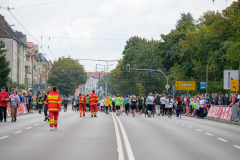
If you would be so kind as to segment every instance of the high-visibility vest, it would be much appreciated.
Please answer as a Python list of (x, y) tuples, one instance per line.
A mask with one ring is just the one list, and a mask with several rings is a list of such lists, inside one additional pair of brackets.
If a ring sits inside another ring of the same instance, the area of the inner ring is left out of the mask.
[(92, 93), (89, 97), (89, 101), (90, 105), (97, 105), (98, 99), (97, 95), (94, 93)]
[(85, 96), (80, 96), (79, 101), (80, 104), (85, 104), (87, 101)]
[(49, 94), (48, 95), (46, 99), (45, 106), (49, 108), (47, 109), (50, 111), (58, 112), (62, 105), (61, 98), (59, 93), (55, 91), (54, 91)]

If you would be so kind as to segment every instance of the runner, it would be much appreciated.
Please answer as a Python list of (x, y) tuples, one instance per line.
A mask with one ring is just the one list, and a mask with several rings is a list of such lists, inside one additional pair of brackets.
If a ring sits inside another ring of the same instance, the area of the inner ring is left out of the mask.
[(162, 94), (160, 99), (161, 103), (162, 116), (164, 116), (164, 113), (166, 115), (165, 105), (166, 99), (164, 94)]
[(108, 111), (110, 105), (110, 101), (109, 96), (105, 98), (107, 99), (104, 100), (105, 108), (105, 113), (108, 114), (109, 114)]
[(129, 113), (129, 100), (128, 95), (126, 95), (124, 100), (125, 106), (125, 111), (128, 116)]
[(102, 112), (104, 112), (104, 99), (105, 101), (104, 97), (101, 97), (100, 102), (101, 113)]
[(114, 99), (116, 108), (116, 116), (120, 116), (120, 107), (123, 102), (122, 103), (121, 98), (119, 94), (116, 95), (118, 96)]
[(90, 112), (89, 97), (88, 93), (86, 99), (87, 100), (86, 104), (86, 108), (87, 112)]
[(131, 105), (132, 103), (131, 107), (133, 112), (133, 117), (135, 117), (136, 110), (138, 101), (137, 100), (135, 95), (134, 94), (132, 99), (131, 100)]
[(169, 113), (168, 118), (172, 119), (172, 111), (174, 100), (173, 101), (171, 94), (168, 99), (168, 109)]
[(147, 112), (149, 117), (151, 117), (152, 109), (154, 98), (152, 95), (152, 93), (149, 93), (148, 97), (146, 98), (147, 108)]
[(140, 97), (142, 96), (138, 97), (138, 103), (139, 115), (143, 114), (142, 113), (143, 105), (143, 99)]

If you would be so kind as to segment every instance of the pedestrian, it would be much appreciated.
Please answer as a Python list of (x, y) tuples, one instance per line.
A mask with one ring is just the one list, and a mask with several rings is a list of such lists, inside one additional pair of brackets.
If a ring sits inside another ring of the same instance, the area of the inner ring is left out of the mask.
[(86, 99), (87, 100), (86, 104), (86, 108), (87, 112), (90, 112), (89, 97), (88, 93)]
[(105, 96), (101, 97), (99, 102), (100, 104), (100, 108), (103, 113), (104, 111), (104, 104), (105, 98), (103, 97)]
[[(75, 112), (78, 112), (79, 108), (79, 97), (78, 95), (75, 101), (76, 103), (75, 108)], [(80, 95), (81, 95), (81, 94), (80, 93)]]
[(16, 122), (17, 118), (16, 120), (18, 106), (20, 105), (20, 98), (17, 94), (17, 91), (15, 90), (13, 90), (13, 94), (10, 95), (10, 102), (11, 114), (12, 122)]
[(131, 100), (131, 105), (132, 103), (131, 107), (133, 112), (133, 117), (135, 117), (136, 110), (137, 108), (137, 104), (138, 102), (135, 95), (134, 94), (132, 99)]
[(160, 116), (160, 109), (161, 105), (160, 98), (161, 98), (159, 94), (157, 94), (157, 96), (154, 100), (156, 111), (157, 116)]
[(214, 105), (215, 101), (215, 96), (216, 95), (212, 94), (211, 103), (211, 105)]
[(228, 94), (225, 95), (226, 99), (226, 105), (230, 105), (231, 101), (230, 100), (230, 96), (229, 98)]
[(146, 98), (147, 108), (147, 112), (149, 117), (151, 117), (152, 112), (153, 108), (153, 104), (154, 98), (152, 95), (152, 93), (149, 93), (148, 97)]
[(143, 114), (142, 113), (143, 105), (143, 99), (140, 97), (142, 96), (138, 97), (138, 103), (139, 115)]
[(224, 95), (220, 92), (219, 93), (219, 99), (218, 104), (221, 105), (226, 105), (226, 99)]
[(80, 106), (80, 117), (82, 117), (82, 114), (84, 118), (85, 116), (86, 105), (87, 99), (86, 101), (85, 93), (83, 93), (81, 97), (80, 95), (80, 102), (79, 100)]
[(181, 119), (181, 114), (183, 110), (183, 101), (182, 101), (180, 96), (177, 96), (177, 103), (176, 101), (177, 107), (177, 117), (179, 118), (180, 117)]
[(160, 99), (161, 103), (162, 116), (164, 116), (165, 113), (166, 115), (165, 108), (166, 99), (164, 94), (162, 94)]
[(123, 107), (125, 103), (124, 104), (124, 99), (122, 95), (120, 95), (120, 98), (122, 103), (120, 107), (120, 111), (122, 115), (123, 109)]
[(208, 94), (206, 94), (206, 98), (205, 103), (207, 111), (210, 107), (210, 99)]
[[(9, 99), (9, 95), (6, 91), (6, 87), (4, 85), (1, 89), (2, 92), (0, 92), (0, 122), (1, 122), (3, 121), (3, 117), (4, 118), (4, 122), (6, 122), (7, 114), (7, 103)], [(3, 115), (4, 113), (4, 116)]]
[(206, 99), (205, 101), (204, 96), (201, 96), (199, 103), (200, 103), (200, 107), (199, 112), (200, 118), (203, 118), (203, 111), (205, 107), (205, 105)]
[(171, 94), (168, 99), (168, 109), (169, 113), (168, 118), (171, 118), (172, 120), (172, 111), (174, 100), (173, 101)]
[[(44, 113), (45, 117), (44, 121), (48, 121), (47, 120), (49, 121), (49, 117), (47, 111), (48, 111), (48, 107), (44, 105)], [(44, 104), (46, 100), (48, 95), (51, 93), (51, 86), (48, 86), (48, 91), (45, 95), (44, 100)]]
[(38, 98), (38, 104), (39, 114), (43, 114), (41, 113), (42, 111), (43, 106), (44, 102), (44, 99), (41, 93)]
[(51, 130), (55, 129), (56, 131), (58, 122), (59, 109), (61, 108), (62, 104), (60, 95), (57, 91), (57, 86), (54, 86), (52, 92), (48, 94), (46, 99), (45, 106), (48, 107), (50, 119), (49, 121), (50, 127)]
[(94, 117), (92, 116), (97, 117), (97, 106), (98, 98), (96, 94), (95, 95), (95, 90), (92, 90), (92, 93), (89, 97), (89, 101), (91, 109), (91, 117)]

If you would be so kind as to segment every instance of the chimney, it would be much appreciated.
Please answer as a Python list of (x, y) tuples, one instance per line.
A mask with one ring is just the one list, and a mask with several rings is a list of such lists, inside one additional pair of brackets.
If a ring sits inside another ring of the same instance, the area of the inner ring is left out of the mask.
[(0, 13), (0, 26), (4, 27), (4, 15), (3, 17)]

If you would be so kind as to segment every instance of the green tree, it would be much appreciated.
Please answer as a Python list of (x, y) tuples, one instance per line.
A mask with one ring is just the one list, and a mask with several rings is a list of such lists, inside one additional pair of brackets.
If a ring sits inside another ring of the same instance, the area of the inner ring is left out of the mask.
[(66, 57), (61, 57), (57, 59), (59, 60), (53, 62), (52, 68), (49, 75), (49, 79), (48, 81), (51, 85), (56, 86), (58, 86), (60, 93), (66, 95), (73, 94), (79, 85), (84, 84), (86, 83), (87, 79), (85, 71), (83, 67), (79, 62), (78, 60), (75, 60), (70, 57), (64, 58)]
[(11, 80), (8, 78), (10, 77), (8, 77), (11, 70), (11, 68), (9, 66), (10, 62), (7, 61), (6, 56), (6, 50), (2, 49), (5, 47), (3, 41), (0, 41), (0, 86), (6, 86), (7, 81)]

